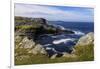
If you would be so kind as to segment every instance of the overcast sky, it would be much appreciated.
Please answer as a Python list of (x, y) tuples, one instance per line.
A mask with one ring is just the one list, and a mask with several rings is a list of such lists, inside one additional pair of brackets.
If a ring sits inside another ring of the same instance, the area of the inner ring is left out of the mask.
[(27, 4), (22, 4), (16, 3), (15, 6), (15, 16), (20, 16), (29, 17), (38, 18), (39, 17), (44, 18), (50, 21), (64, 21), (79, 22), (93, 22), (94, 14), (94, 9), (92, 8), (84, 8), (74, 7), (60, 6), (56, 6), (42, 5)]

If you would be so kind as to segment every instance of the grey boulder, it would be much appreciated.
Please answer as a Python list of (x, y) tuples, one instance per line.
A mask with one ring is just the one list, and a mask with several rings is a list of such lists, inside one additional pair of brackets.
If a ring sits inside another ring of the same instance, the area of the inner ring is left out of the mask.
[(94, 33), (92, 32), (89, 33), (81, 37), (76, 44), (76, 46), (83, 46), (91, 44), (93, 44), (94, 40)]

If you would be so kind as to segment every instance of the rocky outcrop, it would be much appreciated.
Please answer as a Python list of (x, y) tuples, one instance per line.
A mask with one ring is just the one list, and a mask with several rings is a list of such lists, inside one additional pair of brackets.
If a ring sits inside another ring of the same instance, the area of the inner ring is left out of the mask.
[(21, 50), (26, 49), (27, 51), (27, 53), (31, 53), (35, 55), (38, 54), (46, 54), (46, 52), (42, 45), (38, 44), (34, 44), (36, 43), (31, 39), (26, 38), (28, 37), (16, 36), (15, 39), (15, 49), (23, 49)]
[(23, 36), (25, 37), (20, 36), (16, 35), (18, 36), (15, 36), (15, 41), (16, 47), (15, 45), (16, 50), (18, 48), (23, 48), (27, 49), (31, 48), (35, 46), (35, 42), (31, 39), (29, 41), (28, 37)]
[(47, 23), (45, 19), (43, 18), (32, 18), (24, 17), (20, 17), (16, 16), (15, 19), (15, 23), (16, 21), (15, 26), (28, 25), (32, 25), (33, 23), (36, 24), (40, 25), (41, 24), (45, 24), (46, 26)]
[(30, 40), (26, 37), (24, 37), (22, 41), (20, 43), (20, 48), (27, 48), (25, 49), (30, 48), (31, 48), (35, 46), (35, 42), (31, 39)]
[(34, 55), (38, 54), (42, 54), (46, 55), (47, 53), (43, 47), (42, 45), (38, 44), (33, 48), (33, 49), (28, 52), (29, 53), (36, 54)]
[(92, 32), (89, 33), (81, 37), (76, 44), (76, 46), (85, 46), (91, 44), (93, 44), (94, 40), (94, 33)]
[(38, 24), (42, 24), (46, 25), (47, 23), (46, 19), (42, 18), (35, 18), (34, 17), (33, 22)]
[[(49, 50), (46, 49), (41, 44), (35, 44), (35, 42), (32, 39), (28, 39), (28, 37), (24, 36), (22, 37), (22, 36), (15, 36), (15, 40), (16, 42), (15, 42), (16, 44), (15, 44), (15, 52), (16, 50), (20, 50), (22, 54), (22, 51), (21, 50), (25, 50), (25, 52), (24, 53), (26, 53), (26, 54), (33, 54), (33, 55), (37, 55), (38, 54), (48, 55), (48, 56), (50, 59), (55, 59), (56, 57), (68, 57), (70, 55), (71, 58), (73, 55), (71, 55), (75, 50), (73, 50), (71, 54), (65, 53), (62, 52), (62, 53), (56, 52), (56, 50), (54, 49), (52, 50), (53, 53), (52, 54), (50, 49), (50, 53), (48, 52)], [(17, 52), (15, 53), (15, 56), (16, 56), (20, 54), (20, 52), (19, 53)], [(52, 49), (52, 48), (51, 49)]]
[[(15, 23), (15, 29), (17, 29), (18, 28), (19, 29), (20, 27), (18, 27), (18, 26), (32, 26), (36, 32), (39, 29), (40, 31), (43, 31), (41, 34), (43, 34), (44, 31), (44, 34), (57, 34), (62, 32), (64, 32), (68, 34), (74, 34), (74, 31), (71, 30), (68, 30), (68, 29), (62, 29), (62, 28), (60, 28), (60, 26), (59, 27), (55, 27), (56, 26), (50, 25), (48, 24), (48, 21), (45, 19), (44, 18), (27, 18), (27, 17), (15, 17), (15, 21), (16, 23)], [(17, 27), (16, 27), (17, 26)]]

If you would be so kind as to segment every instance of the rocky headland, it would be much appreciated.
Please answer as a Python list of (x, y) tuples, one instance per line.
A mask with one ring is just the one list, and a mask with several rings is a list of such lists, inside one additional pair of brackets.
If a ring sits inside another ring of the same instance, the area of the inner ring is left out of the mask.
[[(93, 32), (87, 33), (89, 34), (84, 35), (81, 37), (79, 39), (73, 48), (72, 47), (69, 51), (60, 53), (55, 50), (56, 49), (45, 48), (40, 44), (38, 40), (41, 35), (48, 34), (55, 35), (63, 33), (70, 34), (74, 34), (75, 32), (71, 30), (67, 29), (61, 29), (60, 27), (56, 27), (52, 25), (50, 25), (46, 19), (42, 18), (35, 18), (19, 17), (15, 17), (15, 60), (17, 61), (21, 61), (25, 59), (30, 59), (28, 58), (32, 59), (29, 55), (35, 56), (40, 55), (46, 56), (50, 59), (55, 59), (57, 57), (73, 58), (78, 58), (78, 55), (76, 53), (79, 48), (75, 48), (75, 47), (86, 46), (93, 44), (94, 38), (94, 34)], [(49, 52), (48, 51), (51, 50), (55, 53), (49, 54)]]

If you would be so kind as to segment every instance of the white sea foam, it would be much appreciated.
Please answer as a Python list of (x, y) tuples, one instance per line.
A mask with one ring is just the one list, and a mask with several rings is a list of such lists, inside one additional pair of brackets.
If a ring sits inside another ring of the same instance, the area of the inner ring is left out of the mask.
[(55, 40), (54, 39), (53, 44), (55, 44), (65, 43), (69, 41), (74, 41), (74, 39), (72, 38), (69, 38), (65, 39)]
[(80, 31), (75, 31), (73, 32), (77, 35), (84, 35), (86, 34)]
[(55, 52), (57, 52), (54, 48), (48, 47), (46, 47), (46, 50), (51, 50)]
[(53, 45), (51, 44), (48, 44), (44, 45), (45, 47), (48, 46)]
[(46, 46), (46, 50), (51, 50), (53, 48), (47, 47)]
[(53, 38), (64, 37), (66, 36), (62, 34), (61, 35), (57, 35), (51, 36)]
[(66, 30), (66, 28), (60, 25), (53, 24), (53, 26), (62, 30)]

